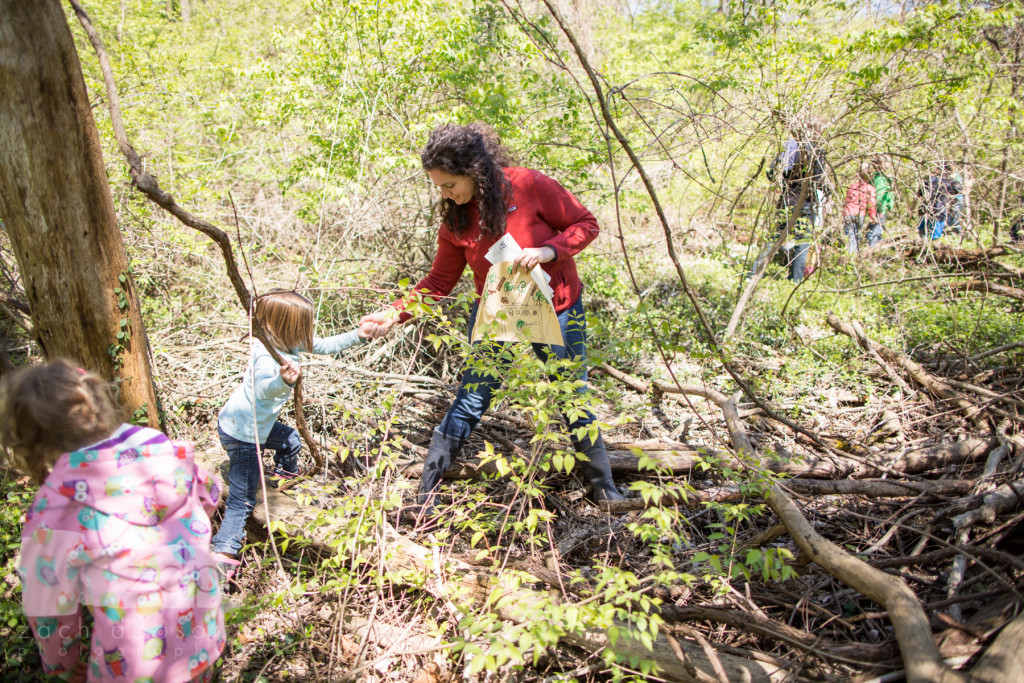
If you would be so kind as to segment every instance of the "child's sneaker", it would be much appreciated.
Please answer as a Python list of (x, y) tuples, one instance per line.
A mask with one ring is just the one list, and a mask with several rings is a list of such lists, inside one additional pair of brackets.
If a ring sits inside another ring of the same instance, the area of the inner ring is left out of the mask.
[(227, 554), (213, 551), (212, 555), (222, 586), (226, 587), (232, 580), (237, 571), (240, 564), (239, 560)]
[(267, 478), (267, 485), (273, 488), (277, 488), (284, 482), (295, 479), (301, 476), (301, 472), (292, 472), (275, 466)]

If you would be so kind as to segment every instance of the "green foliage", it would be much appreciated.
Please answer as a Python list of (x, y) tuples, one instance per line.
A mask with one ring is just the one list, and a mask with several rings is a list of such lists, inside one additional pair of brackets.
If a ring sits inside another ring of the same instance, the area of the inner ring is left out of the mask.
[[(110, 344), (107, 351), (115, 368), (119, 370), (123, 365), (123, 360), (121, 356), (131, 339), (131, 326), (128, 317), (122, 317), (119, 322), (119, 329), (116, 334), (116, 340)], [(117, 303), (120, 314), (124, 316), (129, 315), (130, 303), (128, 298), (129, 280), (131, 273), (130, 269), (118, 274), (118, 280), (121, 285), (114, 288), (113, 292), (117, 298)]]
[[(664, 237), (636, 173), (598, 115), (596, 96), (552, 20), (529, 9), (482, 0), (205, 2), (188, 26), (167, 15), (164, 4), (96, 0), (87, 7), (110, 48), (129, 134), (151, 169), (179, 203), (227, 227), (256, 285), (296, 283), (314, 293), (320, 330), (341, 329), (386, 297), (409, 292), (411, 275), (425, 270), (437, 238), (430, 191), (417, 158), (429, 130), (441, 122), (489, 121), (526, 165), (549, 171), (600, 215), (606, 236), (576, 258), (587, 296), (590, 363), (676, 365), (695, 379), (733, 391), (665, 253)], [(1009, 212), (999, 198), (1014, 189), (1003, 170), (1019, 167), (1021, 89), (1000, 48), (1001, 37), (1022, 21), (1019, 1), (991, 7), (959, 2), (925, 4), (899, 16), (836, 0), (733, 4), (724, 16), (693, 0), (659, 0), (574, 18), (620, 129), (638, 151), (659, 193), (691, 287), (718, 333), (725, 326), (759, 245), (775, 231), (774, 196), (762, 173), (794, 121), (814, 112), (827, 120), (824, 138), (839, 199), (859, 160), (881, 153), (893, 164), (898, 200), (888, 229), (895, 236), (913, 230), (916, 181), (937, 160), (955, 160), (974, 174), (973, 211), (980, 243)], [(785, 547), (738, 550), (739, 536), (765, 513), (759, 499), (772, 480), (757, 461), (738, 471), (707, 455), (698, 474), (741, 491), (740, 500), (689, 509), (695, 490), (644, 458), (645, 476), (630, 488), (651, 506), (628, 522), (628, 543), (642, 569), (595, 564), (570, 575), (572, 598), (524, 603), (522, 625), (512, 628), (488, 611), (457, 602), (458, 619), (447, 620), (423, 592), (429, 572), (385, 574), (372, 553), (404, 493), (390, 486), (401, 465), (401, 394), (376, 386), (380, 398), (362, 415), (331, 405), (341, 424), (334, 456), (354, 472), (349, 490), (298, 491), (299, 502), (323, 508), (309, 524), (338, 550), (331, 558), (290, 564), (289, 584), (233, 614), (238, 625), (263, 608), (285, 608), (302, 592), (348, 597), (410, 594), (468, 674), (531, 666), (561, 639), (599, 628), (613, 640), (604, 655), (618, 678), (650, 667), (616, 647), (630, 638), (648, 646), (660, 627), (652, 589), (684, 585), (716, 594), (742, 581), (785, 581), (793, 575)], [(951, 306), (937, 285), (916, 280), (868, 289), (863, 284), (914, 276), (892, 252), (858, 262), (835, 256), (835, 215), (818, 237), (827, 261), (813, 279), (795, 290), (772, 265), (747, 314), (744, 333), (727, 352), (749, 359), (754, 390), (769, 398), (791, 398), (798, 418), (827, 379), (867, 394), (888, 389), (865, 371), (856, 346), (822, 327), (826, 312), (859, 320), (876, 340), (908, 353), (929, 353), (939, 342), (967, 352), (1021, 336), (1020, 309), (966, 296)], [(495, 404), (526, 417), (533, 433), (521, 456), (485, 442), (479, 455), (497, 474), (484, 483), (444, 483), (460, 503), (446, 512), (452, 524), (430, 539), (439, 558), (460, 541), (476, 561), (499, 573), (513, 556), (546, 553), (559, 518), (544, 496), (569, 484), (580, 463), (560, 420), (588, 407), (576, 381), (578, 364), (539, 360), (525, 346), (474, 352), (463, 330), (473, 298), (463, 294), (439, 307), (411, 304), (428, 333), (423, 344), (394, 344), (396, 357), (416, 349), (447, 380), (460, 364), (505, 381)], [(118, 191), (128, 183), (102, 103), (102, 86), (91, 50), (72, 19), (133, 261), (135, 291), (147, 323), (165, 333), (154, 345), (236, 337), (222, 328), (243, 319), (230, 297), (211, 296), (223, 283), (217, 254), (203, 236), (175, 225), (136, 194)], [(7, 660), (31, 666), (34, 650), (15, 638), (23, 627), (11, 602), (3, 602)], [(308, 635), (305, 625), (270, 648), (267, 657), (294, 653)], [(126, 315), (110, 351), (114, 363), (133, 334)], [(124, 316), (129, 295), (124, 273), (114, 293)], [(304, 551), (297, 542), (281, 542), (282, 552)], [(174, 406), (184, 422), (195, 404)], [(489, 608), (511, 600), (494, 592)], [(698, 524), (709, 542), (695, 543)]]
[(0, 510), (0, 585), (3, 591), (0, 595), (0, 639), (4, 644), (0, 667), (0, 681), (12, 683), (26, 680), (42, 667), (39, 653), (26, 618), (23, 613), (21, 602), (20, 580), (17, 576), (17, 561), (20, 542), (22, 517), (35, 496), (35, 486), (28, 487), (16, 480), (11, 470), (4, 470), (0, 480), (0, 493), (5, 503)]

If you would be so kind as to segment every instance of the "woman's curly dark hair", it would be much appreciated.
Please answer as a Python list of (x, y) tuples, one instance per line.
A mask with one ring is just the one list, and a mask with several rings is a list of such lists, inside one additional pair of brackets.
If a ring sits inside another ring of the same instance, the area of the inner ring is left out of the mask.
[[(463, 126), (447, 124), (434, 128), (421, 155), (422, 167), (427, 171), (439, 169), (452, 175), (469, 176), (475, 182), (482, 233), (497, 238), (505, 233), (507, 211), (511, 196), (511, 186), (502, 169), (513, 164), (513, 160), (494, 130), (485, 124), (474, 123)], [(468, 205), (459, 205), (450, 199), (441, 199), (442, 220), (455, 235), (462, 235), (469, 227)]]

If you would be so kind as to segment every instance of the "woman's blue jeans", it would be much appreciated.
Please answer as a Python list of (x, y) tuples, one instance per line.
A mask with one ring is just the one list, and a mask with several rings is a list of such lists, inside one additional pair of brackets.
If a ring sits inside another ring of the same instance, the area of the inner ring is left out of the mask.
[[(494, 393), (502, 384), (501, 374), (508, 362), (500, 360), (501, 353), (510, 342), (476, 342), (473, 350), (480, 356), (489, 356), (497, 365), (494, 369), (498, 377), (480, 373), (470, 365), (464, 373), (461, 385), (456, 397), (438, 428), (440, 432), (460, 445), (464, 444), (490, 405)], [(581, 296), (572, 306), (557, 315), (565, 346), (552, 346), (536, 343), (532, 344), (534, 351), (540, 359), (546, 361), (552, 356), (562, 359), (579, 360), (580, 364), (576, 378), (583, 383), (576, 389), (580, 393), (586, 393), (587, 370), (582, 362), (586, 356), (586, 318)], [(590, 425), (596, 418), (588, 409), (571, 422), (567, 421), (571, 430)], [(471, 312), (468, 329), (471, 337), (477, 311), (475, 304)], [(554, 381), (565, 377), (552, 377)]]
[(844, 220), (844, 231), (848, 238), (847, 251), (850, 255), (855, 255), (859, 254), (860, 242), (859, 237), (859, 233), (863, 226), (864, 222), (864, 215), (855, 215), (853, 216), (846, 216)]
[[(812, 216), (799, 216), (794, 223), (793, 235), (794, 244), (790, 247), (782, 246), (777, 253), (777, 258), (781, 258), (786, 266), (789, 280), (798, 284), (803, 278), (809, 251), (809, 243), (816, 225), (817, 214)], [(767, 243), (755, 259), (750, 272), (751, 277), (759, 269), (771, 248), (773, 244)], [(788, 223), (788, 213), (785, 213), (777, 224), (777, 230), (776, 235), (780, 235)]]
[[(238, 440), (218, 428), (220, 441), (228, 455), (230, 462), (228, 481), (229, 491), (224, 516), (218, 532), (212, 541), (212, 551), (235, 555), (242, 547), (245, 537), (245, 525), (255, 505), (257, 495), (260, 489), (260, 470), (262, 466), (257, 451), (256, 444)], [(302, 441), (296, 430), (276, 421), (265, 443), (261, 445), (260, 450), (275, 450), (274, 459), (278, 466), (290, 472), (298, 472), (298, 456), (302, 447)]]
[(886, 212), (880, 211), (877, 214), (876, 222), (869, 225), (866, 240), (869, 247), (877, 244), (882, 240), (886, 219)]
[(918, 231), (920, 236), (926, 237), (926, 231), (928, 235), (927, 239), (936, 240), (940, 239), (944, 232), (946, 225), (945, 220), (933, 219), (925, 217), (919, 222)]

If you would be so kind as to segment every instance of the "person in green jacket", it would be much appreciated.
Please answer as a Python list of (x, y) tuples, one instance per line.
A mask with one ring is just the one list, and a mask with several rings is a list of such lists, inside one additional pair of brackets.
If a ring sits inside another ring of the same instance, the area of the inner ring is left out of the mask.
[(869, 226), (866, 238), (868, 246), (874, 245), (881, 241), (885, 225), (886, 216), (888, 212), (894, 205), (895, 195), (892, 188), (892, 180), (882, 172), (882, 164), (879, 160), (876, 164), (876, 171), (871, 181), (876, 193), (876, 207), (877, 217), (875, 222)]

